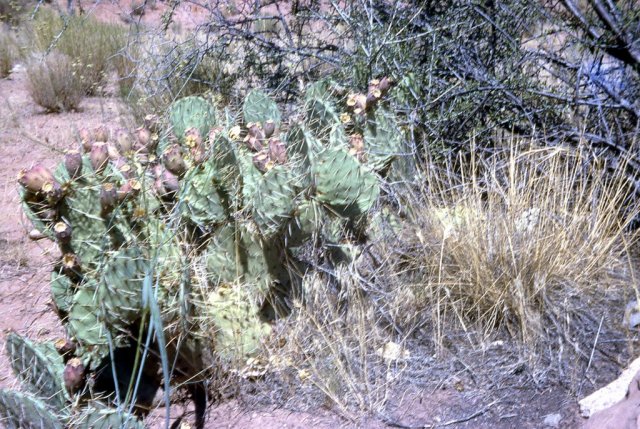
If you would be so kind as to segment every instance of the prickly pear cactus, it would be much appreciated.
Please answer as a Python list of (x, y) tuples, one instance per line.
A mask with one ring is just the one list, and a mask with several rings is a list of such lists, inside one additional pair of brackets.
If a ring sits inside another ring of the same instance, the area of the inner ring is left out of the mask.
[(308, 98), (305, 106), (306, 114), (306, 124), (312, 132), (320, 138), (328, 138), (333, 128), (341, 126), (341, 121), (332, 102), (328, 99), (316, 98)]
[(359, 164), (357, 160), (343, 149), (328, 149), (319, 153), (312, 167), (313, 175), (315, 179), (316, 197), (318, 201), (326, 204), (339, 215), (345, 217), (354, 217), (367, 212), (372, 207), (379, 195), (379, 188), (376, 176)]
[(114, 428), (125, 429), (143, 429), (144, 425), (136, 417), (121, 410), (117, 410), (96, 402), (77, 415), (73, 417), (72, 427), (76, 429), (110, 429)]
[(192, 170), (182, 183), (182, 186), (178, 198), (181, 203), (181, 210), (184, 217), (198, 226), (202, 228), (209, 228), (224, 222), (228, 216), (220, 194), (215, 184), (216, 171), (208, 164), (207, 164)]
[(286, 223), (293, 215), (295, 207), (296, 192), (293, 187), (295, 179), (291, 171), (283, 166), (276, 166), (261, 177), (256, 187), (253, 208), (254, 206), (254, 218), (259, 228), (262, 235), (267, 239), (273, 238), (276, 234), (280, 233)]
[(198, 96), (191, 96), (177, 100), (170, 106), (169, 117), (173, 132), (180, 140), (184, 139), (185, 131), (191, 128), (195, 128), (199, 130), (201, 136), (207, 136), (212, 127), (217, 126), (217, 113), (215, 107), (209, 102), (203, 98)]
[[(275, 102), (258, 90), (248, 92), (240, 113), (225, 108), (225, 121), (219, 121), (215, 107), (202, 97), (187, 97), (174, 102), (167, 113), (168, 128), (158, 117), (145, 117), (145, 125), (132, 131), (120, 130), (112, 132), (106, 127), (80, 132), (80, 150), (69, 151), (53, 173), (38, 165), (19, 174), (20, 194), (26, 213), (38, 230), (57, 243), (62, 255), (51, 274), (51, 296), (72, 345), (62, 361), (51, 354), (50, 346), (32, 346), (25, 340), (11, 339), (12, 353), (28, 355), (33, 362), (49, 362), (46, 372), (41, 364), (21, 363), (29, 379), (58, 380), (41, 386), (61, 406), (77, 399), (90, 403), (93, 399), (85, 383), (118, 349), (139, 345), (150, 326), (161, 326), (167, 344), (202, 344), (194, 339), (212, 334), (216, 353), (238, 362), (259, 350), (261, 341), (270, 333), (268, 319), (287, 312), (286, 299), (299, 290), (304, 272), (313, 269), (307, 255), (319, 255), (334, 266), (355, 261), (360, 244), (353, 243), (354, 229), (363, 226), (380, 197), (379, 174), (386, 174), (400, 148), (401, 136), (392, 113), (382, 106), (390, 80), (373, 80), (366, 94), (353, 94), (345, 98), (327, 82), (310, 87), (300, 110), (305, 118), (298, 123), (286, 124)], [(116, 410), (97, 406), (68, 417), (82, 428), (124, 424)], [(59, 389), (61, 367), (67, 374), (65, 389)], [(29, 412), (39, 417), (40, 402), (33, 402)], [(240, 125), (234, 122), (241, 112), (244, 116)], [(25, 417), (16, 411), (14, 422)]]
[(370, 113), (364, 129), (364, 144), (367, 149), (367, 156), (369, 165), (376, 171), (386, 170), (402, 150), (402, 135), (396, 123), (393, 115), (389, 112), (383, 109), (378, 109), (374, 112)]
[(247, 95), (243, 104), (243, 109), (244, 119), (246, 124), (253, 123), (260, 123), (264, 124), (268, 121), (273, 121), (276, 127), (281, 123), (281, 114), (276, 104), (269, 96), (262, 92), (257, 90), (252, 90)]
[(46, 398), (49, 406), (59, 410), (63, 408), (68, 399), (63, 380), (64, 364), (63, 360), (52, 343), (43, 343), (37, 344), (15, 333), (10, 333), (6, 339), (6, 349), (14, 372), (29, 391), (42, 398)]
[(59, 270), (54, 269), (51, 274), (50, 283), (52, 299), (58, 313), (67, 314), (70, 310), (73, 302), (74, 290), (74, 285), (71, 279)]
[(209, 316), (216, 327), (215, 340), (215, 350), (224, 357), (231, 359), (238, 359), (255, 354), (259, 349), (261, 342), (271, 331), (270, 325), (260, 320), (258, 313), (259, 305), (253, 301), (253, 297), (249, 294), (239, 285), (221, 284), (216, 291), (210, 294), (206, 306)]
[(0, 419), (6, 429), (63, 429), (65, 426), (59, 418), (49, 409), (44, 401), (32, 395), (6, 389), (0, 389)]

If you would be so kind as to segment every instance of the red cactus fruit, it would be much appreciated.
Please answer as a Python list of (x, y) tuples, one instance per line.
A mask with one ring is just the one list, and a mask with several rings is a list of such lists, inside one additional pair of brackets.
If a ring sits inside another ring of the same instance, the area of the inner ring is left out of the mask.
[(130, 133), (125, 129), (120, 128), (115, 133), (115, 145), (119, 152), (124, 155), (130, 152), (133, 148), (133, 139)]
[(268, 143), (269, 156), (272, 161), (277, 164), (282, 164), (286, 163), (287, 159), (286, 147), (283, 142), (276, 138), (271, 138)]
[(252, 159), (255, 166), (263, 173), (269, 170), (274, 167), (274, 162), (270, 158), (268, 150), (266, 149), (254, 155)]
[(52, 173), (46, 168), (38, 164), (29, 169), (24, 169), (19, 172), (18, 177), (18, 183), (25, 188), (25, 190), (35, 193), (41, 192), (45, 183), (57, 183)]
[(72, 230), (71, 226), (64, 222), (57, 222), (54, 226), (54, 231), (57, 241), (63, 243), (68, 243), (71, 238)]
[(102, 172), (107, 165), (109, 158), (109, 154), (108, 147), (107, 143), (101, 142), (94, 143), (89, 156), (90, 161), (93, 168), (96, 172)]
[(55, 341), (54, 345), (57, 351), (61, 356), (66, 357), (67, 355), (71, 355), (75, 352), (76, 348), (75, 343), (65, 338), (60, 338)]
[(110, 160), (115, 160), (121, 157), (121, 154), (119, 150), (115, 144), (111, 143), (107, 143), (107, 150), (108, 156)]
[(108, 128), (104, 125), (99, 125), (98, 127), (94, 128), (93, 133), (93, 141), (98, 142), (106, 142), (108, 141), (110, 136), (110, 132)]
[(261, 141), (259, 139), (248, 134), (244, 139), (243, 142), (248, 149), (253, 152), (258, 152), (262, 150), (263, 148)]
[(80, 176), (82, 172), (83, 162), (81, 153), (77, 150), (70, 150), (65, 153), (64, 160), (64, 164), (67, 171), (71, 179), (74, 179)]
[(82, 362), (79, 358), (71, 358), (67, 363), (64, 369), (63, 374), (63, 378), (65, 386), (69, 394), (73, 395), (79, 389), (82, 384), (84, 380), (84, 376), (85, 368)]
[(271, 138), (274, 133), (276, 128), (275, 123), (273, 120), (268, 120), (264, 123), (263, 128), (265, 138)]
[(258, 140), (262, 140), (265, 138), (265, 134), (260, 123), (249, 123), (248, 125), (247, 123), (248, 132), (248, 136), (252, 137)]
[(81, 264), (80, 260), (78, 256), (72, 253), (65, 253), (62, 258), (63, 269), (65, 273), (71, 274), (76, 273), (80, 270)]
[(101, 189), (100, 196), (100, 201), (103, 215), (111, 213), (115, 207), (118, 201), (118, 193), (116, 187), (111, 183), (104, 183)]
[(171, 171), (174, 175), (180, 176), (186, 172), (187, 168), (181, 153), (181, 149), (179, 145), (175, 144), (167, 149), (162, 155), (163, 163), (167, 170)]
[(124, 201), (128, 201), (132, 199), (138, 195), (142, 187), (141, 183), (136, 179), (130, 179), (118, 189), (117, 193), (117, 197), (118, 201), (122, 202)]
[(94, 142), (92, 133), (87, 129), (80, 129), (79, 132), (79, 136), (82, 147), (82, 150), (86, 153), (90, 152), (92, 144)]

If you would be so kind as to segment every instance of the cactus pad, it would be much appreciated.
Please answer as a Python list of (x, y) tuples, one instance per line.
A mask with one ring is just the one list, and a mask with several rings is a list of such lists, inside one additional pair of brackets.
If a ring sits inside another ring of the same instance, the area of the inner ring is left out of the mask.
[(222, 223), (227, 217), (224, 206), (217, 189), (214, 184), (215, 176), (215, 170), (208, 164), (193, 170), (183, 181), (178, 198), (182, 202), (181, 207), (181, 211), (183, 216), (195, 224), (203, 228), (210, 229), (216, 224)]
[(368, 115), (373, 117), (368, 120), (364, 132), (364, 139), (367, 152), (368, 164), (376, 171), (385, 170), (401, 151), (402, 147), (402, 135), (393, 115), (382, 109), (377, 109), (374, 114)]
[(175, 135), (182, 140), (187, 129), (192, 128), (197, 128), (202, 136), (206, 136), (212, 127), (217, 125), (216, 110), (214, 106), (204, 98), (197, 96), (190, 96), (179, 99), (170, 106), (169, 113), (169, 119)]
[(342, 149), (328, 149), (319, 153), (312, 167), (316, 188), (315, 200), (326, 204), (340, 216), (351, 218), (366, 212), (373, 206), (379, 194), (379, 188), (376, 176), (359, 164), (357, 160)]
[(276, 104), (269, 96), (262, 92), (257, 90), (252, 90), (247, 95), (243, 105), (243, 109), (245, 124), (252, 123), (261, 123), (263, 124), (269, 120), (273, 121), (277, 127), (281, 121), (281, 114)]
[(31, 395), (18, 392), (6, 389), (0, 389), (0, 419), (6, 429), (62, 429), (65, 427), (56, 415), (49, 410), (43, 401)]
[(320, 139), (324, 139), (328, 137), (332, 129), (336, 126), (340, 126), (341, 124), (339, 117), (332, 103), (328, 99), (312, 98), (308, 98), (305, 105), (306, 117), (306, 124), (311, 131)]
[(261, 321), (258, 315), (259, 307), (253, 303), (251, 298), (240, 284), (232, 285), (223, 284), (214, 292), (209, 295), (207, 309), (210, 317), (216, 328), (216, 339), (215, 350), (222, 356), (228, 359), (238, 359), (242, 361), (258, 351), (262, 340), (271, 333), (270, 325)]
[(63, 408), (67, 399), (67, 395), (64, 385), (62, 375), (64, 368), (64, 363), (61, 357), (53, 345), (49, 343), (43, 343), (37, 344), (15, 333), (11, 333), (7, 336), (6, 343), (7, 353), (11, 361), (12, 368), (20, 380), (27, 386), (31, 392), (45, 400), (48, 404), (58, 410)]
[(51, 275), (50, 285), (53, 301), (58, 311), (68, 313), (73, 302), (74, 286), (69, 277), (61, 273), (57, 270), (54, 270)]
[(283, 166), (276, 166), (267, 172), (259, 182), (257, 187), (253, 205), (254, 209), (254, 218), (259, 227), (262, 234), (267, 239), (271, 238), (280, 231), (285, 223), (291, 216), (295, 207), (295, 199), (296, 195), (292, 185), (294, 180), (290, 170)]
[(76, 429), (143, 429), (145, 425), (134, 416), (128, 413), (96, 403), (95, 402), (92, 406), (86, 409), (79, 415), (74, 417), (74, 421), (72, 427)]

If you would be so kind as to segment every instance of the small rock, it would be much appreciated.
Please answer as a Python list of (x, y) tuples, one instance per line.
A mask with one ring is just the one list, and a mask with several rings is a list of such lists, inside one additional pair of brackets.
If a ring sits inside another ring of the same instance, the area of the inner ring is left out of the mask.
[(28, 235), (30, 240), (35, 241), (37, 241), (46, 238), (46, 236), (36, 229), (34, 229), (30, 231)]
[(543, 421), (543, 425), (550, 427), (555, 428), (559, 427), (559, 425), (562, 419), (562, 415), (560, 414), (554, 413), (556, 414), (550, 414), (546, 416), (545, 417)]

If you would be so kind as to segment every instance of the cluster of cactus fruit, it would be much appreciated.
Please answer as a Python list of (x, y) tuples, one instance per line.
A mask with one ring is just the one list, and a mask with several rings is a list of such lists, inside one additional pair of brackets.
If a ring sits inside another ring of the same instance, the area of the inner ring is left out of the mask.
[[(178, 358), (188, 349), (187, 379), (204, 370), (200, 349), (210, 346), (220, 358), (242, 359), (255, 352), (270, 329), (269, 320), (286, 311), (287, 296), (297, 293), (306, 271), (310, 269), (303, 256), (312, 248), (333, 264), (352, 261), (354, 237), (363, 240), (366, 217), (380, 196), (380, 181), (401, 148), (402, 137), (393, 115), (380, 102), (393, 83), (389, 78), (372, 81), (368, 93), (345, 97), (328, 82), (312, 84), (304, 98), (304, 117), (285, 126), (276, 103), (261, 91), (249, 91), (237, 119), (227, 110), (222, 114), (207, 100), (193, 95), (173, 102), (165, 119), (149, 115), (143, 127), (131, 132), (100, 127), (92, 131), (81, 131), (79, 149), (69, 151), (53, 172), (39, 165), (21, 172), (18, 178), (24, 211), (40, 233), (56, 242), (62, 254), (51, 275), (51, 295), (68, 337), (57, 344), (35, 344), (12, 333), (6, 343), (17, 373), (35, 389), (35, 393), (0, 392), (0, 414), (16, 427), (60, 427), (72, 420), (80, 427), (106, 427), (96, 423), (141, 425), (135, 418), (95, 402), (95, 373), (121, 349), (134, 347), (137, 364), (143, 339), (152, 324), (164, 334), (169, 355)], [(206, 328), (215, 327), (214, 344), (206, 344)], [(80, 418), (74, 410), (80, 397), (85, 405)]]

